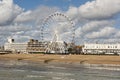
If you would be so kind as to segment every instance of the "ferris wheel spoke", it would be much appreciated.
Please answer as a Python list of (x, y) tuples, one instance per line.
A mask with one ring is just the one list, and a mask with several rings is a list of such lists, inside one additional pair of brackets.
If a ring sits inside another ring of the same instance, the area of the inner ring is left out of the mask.
[[(40, 34), (44, 36), (41, 38), (47, 39), (49, 36), (51, 39), (48, 40), (52, 40), (52, 37), (56, 34), (60, 37), (63, 38), (61, 37), (65, 37), (61, 40), (65, 41), (64, 39), (66, 38), (70, 40), (70, 41), (74, 39), (71, 38), (75, 38), (72, 36), (75, 36), (74, 32), (75, 34), (74, 30), (75, 32), (74, 28), (74, 24), (73, 21), (71, 21), (69, 17), (61, 13), (57, 12), (53, 14), (48, 16), (44, 21), (43, 24), (43, 28), (42, 26), (41, 33), (43, 34)], [(66, 34), (68, 33), (71, 35)], [(67, 41), (69, 40), (65, 40)]]

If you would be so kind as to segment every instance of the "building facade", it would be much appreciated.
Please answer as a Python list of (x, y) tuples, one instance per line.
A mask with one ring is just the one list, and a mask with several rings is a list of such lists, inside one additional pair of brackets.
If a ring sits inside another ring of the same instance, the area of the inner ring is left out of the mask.
[(14, 54), (14, 52), (17, 53), (27, 53), (27, 48), (26, 50), (27, 46), (27, 43), (16, 43), (15, 44), (14, 39), (8, 39), (8, 41), (9, 42), (5, 43), (4, 48), (6, 51), (12, 51)]
[(27, 52), (30, 53), (44, 53), (46, 51), (46, 47), (48, 44), (48, 42), (39, 42), (38, 40), (30, 39), (30, 40), (27, 44)]
[(5, 43), (4, 47), (6, 51), (12, 51), (14, 53), (38, 53), (45, 52), (46, 51), (46, 47), (48, 43), (46, 42), (39, 42), (38, 40), (30, 39), (30, 41), (26, 43), (16, 43), (15, 44), (14, 39), (8, 39), (8, 41), (9, 42)]
[(120, 44), (84, 44), (83, 49), (82, 47), (82, 52), (85, 54), (120, 54)]
[(5, 43), (4, 47), (6, 51), (12, 51), (14, 53), (68, 53), (67, 48), (67, 43), (66, 43), (62, 41), (53, 42), (51, 41), (52, 42), (46, 41), (42, 42), (37, 40), (32, 39), (31, 38), (29, 42), (25, 43), (15, 43), (14, 39), (8, 39), (8, 41), (9, 42)]

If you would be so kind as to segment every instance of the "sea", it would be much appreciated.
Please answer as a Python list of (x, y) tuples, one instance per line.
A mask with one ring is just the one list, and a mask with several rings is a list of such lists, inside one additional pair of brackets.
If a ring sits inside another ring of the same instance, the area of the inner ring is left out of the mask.
[(70, 63), (72, 64), (56, 63), (49, 63), (45, 64), (41, 63), (36, 63), (24, 61), (0, 61), (0, 80), (120, 80), (120, 66), (118, 65), (114, 66), (110, 65), (96, 65), (82, 64), (78, 64)]

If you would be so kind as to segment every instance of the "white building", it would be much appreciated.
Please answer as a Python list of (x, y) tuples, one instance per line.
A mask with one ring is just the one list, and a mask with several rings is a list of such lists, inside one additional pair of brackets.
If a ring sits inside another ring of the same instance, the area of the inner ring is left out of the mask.
[(19, 52), (20, 53), (27, 53), (27, 43), (16, 43), (15, 44), (14, 39), (8, 39), (8, 41), (9, 42), (5, 43), (4, 48), (6, 51), (18, 52), (17, 53)]
[(94, 44), (84, 44), (84, 47), (82, 49), (83, 53), (88, 54), (120, 54), (120, 44), (115, 43), (117, 44), (98, 44), (92, 43)]

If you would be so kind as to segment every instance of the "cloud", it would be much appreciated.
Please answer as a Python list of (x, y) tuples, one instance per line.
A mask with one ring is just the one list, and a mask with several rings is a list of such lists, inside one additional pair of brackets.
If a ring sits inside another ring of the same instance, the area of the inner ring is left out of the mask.
[(20, 35), (15, 35), (11, 38), (15, 39), (15, 42), (24, 43), (28, 42), (29, 39), (31, 39), (30, 36)]
[[(0, 11), (1, 9), (0, 14), (0, 36), (2, 36), (2, 40), (1, 40), (0, 44), (4, 44), (3, 41), (6, 41), (7, 37), (12, 37), (16, 39), (16, 41), (24, 42), (26, 40), (30, 38), (35, 38), (39, 39), (40, 37), (40, 28), (41, 24), (45, 18), (56, 11), (58, 11), (60, 10), (56, 7), (50, 7), (52, 8), (45, 6), (40, 6), (33, 10), (24, 11), (24, 9), (17, 5), (13, 3), (13, 0), (2, 0), (4, 1), (0, 1)], [(30, 34), (33, 33), (32, 35)], [(16, 36), (18, 37), (15, 37)]]
[(120, 12), (120, 0), (93, 0), (93, 1), (85, 3), (85, 4), (79, 7), (79, 13), (83, 18), (90, 19), (107, 19), (113, 17)]
[(17, 18), (13, 21), (18, 23), (27, 22), (34, 22), (39, 25), (39, 23), (40, 25), (42, 21), (48, 16), (57, 11), (59, 11), (59, 8), (55, 7), (41, 6), (38, 7), (34, 10), (29, 10), (25, 12), (24, 12), (17, 16)]
[(93, 1), (89, 1), (82, 5), (78, 7), (70, 6), (67, 12), (64, 13), (69, 16), (70, 16), (71, 19), (75, 19), (75, 22), (78, 22), (85, 23), (89, 20), (106, 20), (114, 18), (116, 15), (120, 13), (120, 0), (113, 0), (115, 1), (111, 0), (91, 0)]
[[(7, 38), (11, 36), (16, 39), (16, 41), (22, 42), (26, 42), (27, 40), (31, 38), (40, 39), (40, 28), (42, 24), (43, 21), (50, 15), (57, 11), (58, 12), (62, 12), (72, 20), (75, 22), (75, 31), (76, 35), (75, 35), (77, 43), (81, 43), (82, 42), (81, 40), (89, 41), (91, 38), (91, 41), (95, 41), (99, 39), (106, 41), (108, 40), (111, 41), (118, 41), (118, 40), (120, 37), (120, 29), (118, 29), (115, 25), (116, 21), (115, 23), (117, 17), (114, 16), (117, 16), (120, 12), (120, 0), (95, 0), (89, 1), (84, 4), (79, 6), (80, 7), (70, 6), (67, 11), (63, 11), (59, 9), (61, 8), (55, 7), (43, 6), (39, 6), (36, 8), (32, 10), (23, 11), (25, 10), (19, 6), (15, 4), (14, 4), (13, 0), (2, 0), (4, 1), (0, 1), (0, 39), (0, 44), (3, 44), (6, 40)], [(72, 29), (69, 24), (66, 23), (68, 22), (57, 23), (57, 24), (53, 21), (50, 22), (52, 23), (48, 26), (50, 27), (49, 29), (53, 35), (52, 36), (53, 37), (55, 33), (52, 33), (52, 32), (57, 30), (60, 35), (63, 39), (70, 39), (68, 38), (72, 37)], [(48, 39), (50, 36), (48, 37), (44, 37)], [(117, 40), (110, 39), (113, 38)], [(57, 29), (56, 27), (57, 25)]]
[[(75, 26), (77, 27), (75, 31), (76, 35), (77, 43), (80, 43), (82, 39), (84, 40), (88, 40), (88, 42), (91, 38), (92, 41), (96, 41), (97, 39), (102, 40), (102, 39), (106, 39), (106, 41), (111, 38), (115, 38), (115, 39), (119, 37), (119, 32), (120, 28), (119, 30), (115, 25), (116, 21), (116, 16), (120, 14), (120, 0), (91, 0), (93, 1), (89, 1), (82, 5), (78, 7), (71, 6), (66, 13), (66, 15), (69, 15), (72, 20), (73, 20), (77, 23), (76, 24)], [(117, 18), (119, 18), (118, 16)]]
[(85, 37), (90, 38), (97, 38), (101, 39), (102, 37), (102, 39), (106, 38), (110, 38), (110, 36), (116, 32), (116, 29), (112, 27), (105, 27), (101, 29), (102, 30), (92, 32), (92, 33), (86, 35)]
[(15, 32), (24, 31), (28, 31), (34, 28), (32, 26), (28, 26), (23, 24), (13, 24), (15, 25), (2, 26), (0, 26), (0, 31), (7, 32), (5, 33), (10, 32)]
[(114, 37), (119, 39), (120, 37), (120, 30), (118, 30), (114, 36)]
[[(107, 26), (111, 26), (111, 28), (114, 24), (114, 21), (102, 20), (98, 21), (100, 20), (92, 20), (94, 21), (90, 21), (77, 28), (75, 32), (76, 32), (76, 37), (80, 37), (80, 35), (83, 39), (85, 36), (85, 35), (91, 34), (93, 32), (99, 32), (99, 31)], [(90, 36), (91, 35), (89, 35), (89, 36)]]
[(73, 6), (70, 6), (68, 10), (65, 14), (71, 18), (71, 19), (75, 19), (79, 14), (78, 15), (79, 11), (78, 8)]
[(34, 19), (34, 17), (32, 17), (32, 11), (31, 10), (24, 12), (17, 16), (15, 20), (13, 21), (17, 23), (22, 22), (20, 23), (24, 22), (28, 22)]
[(105, 27), (106, 26), (113, 26), (114, 22), (114, 21), (103, 20), (101, 21), (91, 21), (87, 23), (83, 26), (82, 27), (82, 32), (87, 33), (94, 31), (98, 31), (100, 29)]
[(13, 4), (13, 0), (2, 0), (4, 1), (0, 1), (0, 26), (3, 25), (8, 25), (13, 21), (15, 17), (23, 11), (19, 6)]

